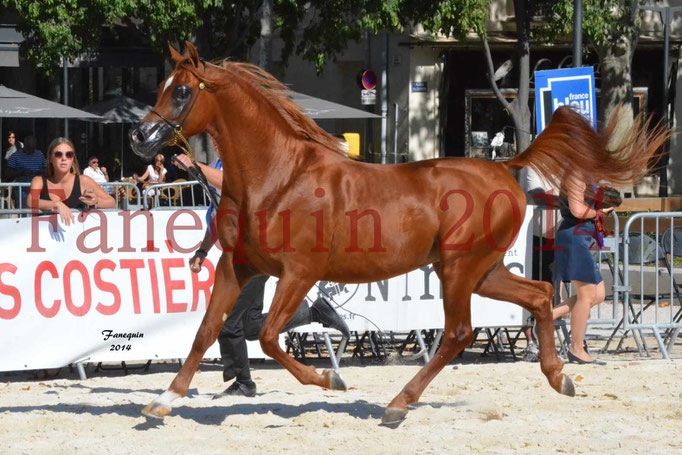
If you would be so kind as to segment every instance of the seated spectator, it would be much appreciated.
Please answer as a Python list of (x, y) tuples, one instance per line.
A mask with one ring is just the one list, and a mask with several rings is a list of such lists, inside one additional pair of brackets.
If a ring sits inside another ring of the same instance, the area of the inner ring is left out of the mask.
[[(99, 159), (95, 156), (91, 156), (88, 161), (88, 165), (83, 171), (83, 175), (87, 176), (91, 178), (98, 184), (102, 186), (103, 183), (109, 182), (109, 178), (106, 167), (99, 167)], [(103, 189), (109, 194), (113, 194), (113, 188), (108, 186)]]
[(142, 176), (138, 176), (137, 174), (133, 174), (133, 178), (140, 183), (164, 183), (167, 170), (164, 165), (165, 157), (161, 154), (157, 154), (154, 159), (154, 163), (148, 165), (146, 171)]
[[(141, 177), (136, 174), (133, 174), (133, 178), (142, 185), (143, 190), (150, 185), (156, 183), (164, 183), (166, 178), (167, 170), (164, 165), (165, 157), (161, 154), (157, 154), (154, 158), (153, 164), (149, 164), (145, 172)], [(146, 194), (153, 197), (157, 195), (157, 190), (152, 189)]]
[(83, 170), (83, 175), (87, 176), (93, 179), (96, 183), (100, 184), (104, 183), (109, 182), (109, 177), (107, 171), (105, 167), (100, 167), (98, 158), (95, 156), (91, 156), (88, 161), (88, 166)]
[[(42, 173), (46, 166), (47, 162), (42, 152), (36, 149), (36, 139), (32, 136), (27, 136), (24, 141), (24, 147), (15, 151), (10, 157), (8, 164), (7, 176), (9, 180), (13, 180), (17, 182), (31, 182), (33, 177)], [(26, 208), (26, 197), (28, 193), (28, 188), (24, 188), (21, 192), (15, 191), (15, 208)]]

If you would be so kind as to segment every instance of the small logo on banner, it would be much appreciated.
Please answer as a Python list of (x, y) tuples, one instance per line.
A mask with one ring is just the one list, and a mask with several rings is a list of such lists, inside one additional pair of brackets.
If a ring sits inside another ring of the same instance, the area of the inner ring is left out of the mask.
[(326, 281), (322, 281), (318, 283), (319, 289), (319, 296), (323, 295), (333, 300), (336, 305), (342, 306), (352, 299), (357, 292), (360, 286), (359, 284), (353, 284), (339, 283)]

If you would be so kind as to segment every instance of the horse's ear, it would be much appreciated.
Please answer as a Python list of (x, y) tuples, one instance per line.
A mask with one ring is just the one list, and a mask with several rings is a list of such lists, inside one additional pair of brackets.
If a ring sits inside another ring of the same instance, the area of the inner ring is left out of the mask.
[(181, 54), (174, 48), (170, 42), (168, 42), (168, 44), (170, 52), (172, 58), (176, 63), (176, 64), (185, 59), (185, 57)]
[(199, 65), (201, 61), (197, 51), (194, 45), (188, 41), (185, 41), (185, 45), (187, 50), (188, 57), (189, 57), (195, 67), (199, 67)]

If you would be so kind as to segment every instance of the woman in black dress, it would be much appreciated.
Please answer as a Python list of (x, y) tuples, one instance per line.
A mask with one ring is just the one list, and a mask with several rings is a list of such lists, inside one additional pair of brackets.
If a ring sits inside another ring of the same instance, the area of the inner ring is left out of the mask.
[(116, 208), (116, 203), (113, 197), (108, 194), (91, 178), (80, 174), (78, 163), (75, 156), (75, 149), (72, 142), (68, 139), (59, 137), (53, 140), (48, 148), (45, 175), (34, 177), (31, 183), (29, 199), (27, 203), (29, 207), (35, 207), (41, 210), (48, 210), (57, 212), (65, 225), (70, 225), (74, 220), (74, 216), (70, 209), (101, 208)]

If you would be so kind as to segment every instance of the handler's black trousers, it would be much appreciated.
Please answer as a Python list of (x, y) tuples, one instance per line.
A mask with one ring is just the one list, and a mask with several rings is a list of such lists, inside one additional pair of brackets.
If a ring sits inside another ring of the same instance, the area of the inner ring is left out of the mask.
[(244, 286), (232, 310), (220, 331), (218, 338), (223, 365), (223, 377), (225, 382), (235, 378), (240, 382), (247, 382), (251, 380), (246, 340), (256, 340), (264, 322), (266, 315), (262, 314), (263, 309), (264, 291), (265, 283), (270, 276), (262, 275), (253, 278)]

